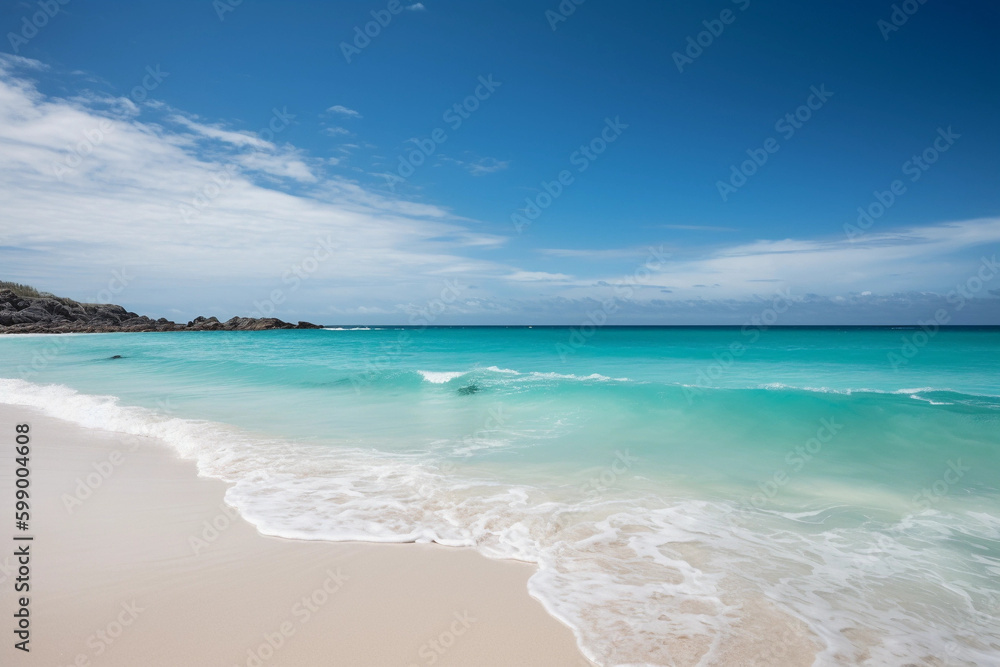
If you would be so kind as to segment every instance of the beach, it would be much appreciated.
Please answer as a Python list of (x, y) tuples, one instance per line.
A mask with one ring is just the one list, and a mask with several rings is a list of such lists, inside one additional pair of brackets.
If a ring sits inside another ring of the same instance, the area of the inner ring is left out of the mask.
[(33, 0), (0, 6), (9, 48), (0, 53), (0, 603), (0, 667), (316, 667), (1000, 667), (1000, 133), (1000, 6), (995, 3), (763, 3), (583, 2), (131, 2)]
[[(0, 377), (0, 442), (13, 443), (15, 422), (32, 424), (33, 634), (41, 664), (347, 665), (584, 665), (701, 665), (988, 664), (1000, 649), (995, 620), (1000, 607), (995, 571), (1000, 554), (997, 430), (1000, 331), (943, 330), (921, 354), (897, 370), (888, 362), (902, 334), (890, 329), (774, 330), (756, 339), (739, 328), (614, 328), (562, 359), (569, 329), (432, 329), (364, 328), (307, 331), (127, 333), (5, 337), (0, 366), (22, 377)], [(12, 456), (3, 460), (1, 499), (14, 473)], [(716, 353), (737, 343), (746, 349), (729, 360)]]
[[(225, 483), (198, 476), (194, 463), (183, 459), (158, 439), (82, 428), (25, 407), (0, 404), (3, 440), (13, 442), (15, 424), (30, 424), (32, 509), (31, 536), (30, 653), (17, 652), (7, 640), (0, 651), (0, 663), (8, 665), (123, 665), (206, 665), (258, 667), (268, 665), (527, 665), (580, 667), (591, 664), (579, 652), (570, 629), (547, 614), (540, 603), (528, 596), (526, 582), (534, 568), (524, 563), (490, 560), (470, 550), (422, 544), (376, 544), (311, 542), (262, 536), (223, 502)], [(10, 626), (11, 555), (0, 559), (6, 623)], [(13, 455), (0, 460), (0, 486), (6, 499), (13, 497)]]

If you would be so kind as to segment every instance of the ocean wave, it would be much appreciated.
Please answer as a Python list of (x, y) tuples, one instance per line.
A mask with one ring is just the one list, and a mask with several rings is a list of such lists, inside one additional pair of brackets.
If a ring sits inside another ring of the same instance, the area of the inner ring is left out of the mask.
[[(554, 371), (523, 371), (497, 366), (475, 367), (462, 370), (411, 370), (397, 369), (378, 371), (370, 375), (361, 373), (366, 379), (365, 386), (415, 386), (422, 382), (434, 385), (448, 385), (457, 380), (476, 384), (478, 389), (494, 392), (513, 394), (550, 389), (562, 383), (572, 383), (565, 386), (590, 387), (596, 389), (613, 385), (623, 385), (637, 391), (645, 391), (650, 396), (656, 395), (662, 400), (688, 400), (690, 390), (705, 399), (737, 392), (782, 392), (849, 397), (877, 396), (904, 397), (930, 406), (947, 408), (962, 406), (995, 410), (1000, 409), (1000, 396), (986, 392), (967, 389), (963, 390), (934, 386), (879, 388), (869, 386), (847, 387), (802, 385), (780, 382), (727, 386), (710, 386), (609, 376), (601, 373), (562, 373)], [(347, 383), (352, 380), (346, 377), (340, 383)]]
[[(715, 664), (741, 655), (754, 664), (775, 664), (772, 642), (761, 644), (758, 618), (769, 628), (802, 629), (799, 648), (820, 647), (817, 665), (922, 663), (930, 656), (946, 656), (955, 664), (987, 664), (994, 656), (987, 646), (1000, 644), (1000, 631), (993, 620), (1000, 595), (996, 581), (1000, 552), (1000, 519), (983, 509), (962, 514), (928, 510), (882, 523), (842, 506), (788, 514), (739, 509), (733, 503), (653, 494), (591, 494), (564, 487), (510, 483), (471, 465), (450, 465), (428, 452), (392, 453), (359, 447), (278, 440), (219, 423), (171, 417), (145, 408), (121, 405), (116, 397), (85, 395), (62, 385), (37, 385), (20, 380), (0, 379), (0, 402), (27, 406), (82, 426), (162, 439), (184, 457), (196, 460), (200, 474), (229, 482), (225, 499), (264, 534), (295, 539), (385, 542), (429, 542), (475, 548), (486, 556), (537, 563), (528, 588), (550, 612), (571, 627), (586, 655), (601, 665)], [(956, 548), (964, 539), (977, 545), (967, 553)]]
[(592, 373), (588, 375), (565, 374), (549, 371), (540, 371), (522, 372), (510, 369), (502, 368), (495, 366), (491, 366), (484, 369), (490, 372), (516, 376), (523, 378), (541, 380), (564, 380), (613, 382), (632, 382), (630, 378), (624, 377), (614, 378), (598, 373)]
[(916, 393), (914, 393), (909, 395), (909, 398), (920, 401), (926, 402), (932, 405), (954, 405), (954, 402), (940, 401), (935, 401), (932, 399), (923, 397)]
[[(916, 400), (922, 400), (930, 402), (936, 405), (952, 404), (948, 402), (935, 402), (920, 395), (929, 394), (936, 394), (960, 396), (978, 399), (1000, 399), (1000, 395), (967, 391), (960, 391), (949, 388), (925, 387), (890, 389), (860, 388), (842, 388), (799, 386), (782, 383), (765, 383), (754, 386), (755, 388), (772, 391), (797, 391), (814, 393), (843, 395), (866, 394), (897, 395), (905, 395)], [(728, 389), (723, 386), (716, 389)]]
[(535, 371), (524, 373), (516, 370), (499, 368), (495, 366), (491, 366), (484, 369), (476, 368), (465, 371), (434, 371), (420, 370), (416, 372), (425, 380), (433, 384), (443, 384), (460, 377), (477, 374), (483, 371), (509, 376), (515, 376), (524, 380), (562, 380), (612, 382), (629, 382), (630, 378), (613, 378), (597, 373), (586, 375), (564, 374), (553, 372), (539, 372)]
[(496, 366), (491, 366), (484, 369), (491, 372), (516, 375), (521, 375), (521, 373), (515, 370), (503, 368), (500, 368)]
[(820, 387), (802, 386), (790, 385), (778, 382), (762, 384), (755, 386), (760, 389), (771, 390), (804, 391), (808, 392), (850, 395), (855, 393), (894, 394), (915, 394), (940, 391), (949, 392), (953, 390), (947, 389), (939, 389), (931, 387), (907, 388), (887, 390), (868, 388), (842, 388)]
[(417, 372), (427, 381), (434, 384), (444, 384), (467, 373), (463, 371), (424, 371), (422, 370)]

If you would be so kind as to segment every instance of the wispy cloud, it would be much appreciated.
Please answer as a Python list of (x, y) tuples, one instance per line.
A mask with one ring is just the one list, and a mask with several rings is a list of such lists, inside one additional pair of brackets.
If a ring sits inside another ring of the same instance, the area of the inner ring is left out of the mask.
[(335, 105), (326, 109), (327, 112), (334, 113), (354, 118), (360, 118), (363, 116), (357, 111), (341, 105)]
[(19, 68), (27, 70), (43, 71), (49, 69), (49, 66), (40, 61), (17, 55), (4, 53), (0, 55), (0, 71), (7, 71), (15, 68)]
[(263, 140), (249, 132), (231, 131), (216, 125), (209, 125), (197, 122), (182, 115), (177, 114), (170, 117), (171, 121), (182, 125), (204, 137), (223, 141), (238, 147), (250, 147), (263, 150), (271, 150), (275, 148), (274, 144)]
[[(6, 272), (82, 299), (98, 291), (112, 268), (139, 267), (130, 302), (161, 299), (152, 314), (180, 304), (192, 314), (214, 303), (227, 302), (231, 314), (251, 312), (254, 299), (264, 299), (276, 288), (288, 286), (282, 277), (310, 255), (318, 239), (331, 239), (337, 256), (316, 269), (297, 296), (313, 308), (425, 300), (440, 291), (444, 278), (451, 275), (505, 275), (512, 270), (498, 263), (469, 256), (465, 250), (497, 247), (505, 239), (469, 228), (441, 207), (381, 196), (351, 181), (324, 172), (324, 162), (255, 137), (250, 133), (144, 105), (139, 119), (110, 119), (78, 101), (44, 95), (27, 79), (9, 74), (5, 66), (0, 82), (0, 232), (4, 239), (0, 262)], [(100, 138), (61, 180), (53, 170), (68, 157), (67, 148), (80, 144), (100, 128)], [(290, 189), (266, 177), (284, 175), (298, 185)], [(180, 207), (194, 208), (198, 214), (186, 219)]]
[(470, 173), (475, 176), (480, 176), (493, 173), (507, 169), (510, 165), (510, 161), (504, 161), (489, 157), (484, 157), (466, 161), (446, 156), (440, 156), (443, 161), (458, 165)]
[(585, 259), (592, 260), (616, 260), (626, 258), (641, 258), (649, 253), (648, 249), (643, 247), (635, 247), (637, 248), (605, 249), (539, 249), (535, 252), (551, 257)]
[[(618, 312), (619, 321), (730, 321), (758, 311), (758, 296), (789, 289), (805, 321), (838, 322), (927, 317), (956, 284), (974, 274), (981, 256), (993, 256), (1000, 241), (1000, 219), (990, 218), (894, 228), (873, 228), (852, 244), (834, 229), (828, 237), (774, 239), (676, 244), (656, 250), (663, 259), (651, 264), (641, 239), (624, 248), (507, 248), (513, 234), (459, 217), (440, 205), (386, 196), (344, 176), (335, 159), (316, 157), (284, 141), (280, 132), (265, 139), (233, 122), (199, 117), (151, 100), (137, 104), (80, 89), (58, 96), (43, 93), (34, 81), (49, 74), (39, 62), (0, 55), (0, 266), (6, 277), (82, 299), (103, 289), (113, 268), (135, 267), (136, 279), (122, 299), (133, 310), (173, 316), (246, 314), (278, 288), (288, 297), (277, 315), (365, 314), (403, 323), (406, 303), (424, 303), (439, 295), (446, 279), (468, 288), (449, 308), (467, 321), (539, 321), (572, 323), (614, 294), (614, 285), (634, 284), (634, 293)], [(320, 239), (335, 249), (332, 259), (316, 265), (293, 293), (286, 279), (302, 268)], [(982, 291), (983, 301), (1000, 308), (989, 283)], [(182, 205), (197, 210), (194, 216), (181, 215)], [(724, 229), (691, 225), (699, 231)], [(58, 165), (73, 165), (60, 175)]]
[(688, 248), (676, 252), (668, 261), (645, 273), (642, 282), (697, 286), (717, 285), (726, 298), (748, 298), (760, 291), (760, 282), (773, 283), (773, 287), (787, 287), (798, 293), (834, 295), (876, 290), (880, 294), (914, 291), (947, 291), (977, 265), (981, 254), (992, 255), (1000, 238), (1000, 218), (987, 218), (916, 227), (909, 227), (870, 234), (853, 244), (841, 235), (823, 239), (797, 239), (761, 240), (711, 249)]
[(552, 273), (537, 271), (518, 271), (502, 277), (506, 280), (518, 282), (561, 282), (570, 280), (572, 276), (560, 273)]
[(411, 4), (406, 6), (406, 9), (412, 11), (425, 11), (426, 9), (423, 3), (418, 2), (418, 3)]
[[(224, 125), (203, 123), (186, 114), (171, 109), (167, 120), (194, 132), (198, 140), (208, 140), (215, 144), (224, 143), (243, 151), (232, 155), (231, 160), (243, 168), (281, 178), (286, 178), (305, 183), (313, 183), (319, 180), (313, 169), (308, 165), (303, 152), (288, 145), (281, 146), (271, 141), (263, 140), (253, 132), (228, 129)], [(155, 103), (147, 106), (154, 108), (170, 109), (165, 105), (159, 105)], [(106, 103), (111, 107), (123, 98), (117, 98)], [(129, 116), (138, 115), (139, 110), (137, 106), (134, 113)], [(174, 139), (180, 139), (182, 135), (176, 135)], [(213, 150), (210, 144), (205, 150)]]
[(661, 225), (654, 225), (653, 227), (657, 228), (677, 230), (694, 231), (727, 232), (734, 232), (739, 230), (731, 227), (696, 225), (666, 224)]

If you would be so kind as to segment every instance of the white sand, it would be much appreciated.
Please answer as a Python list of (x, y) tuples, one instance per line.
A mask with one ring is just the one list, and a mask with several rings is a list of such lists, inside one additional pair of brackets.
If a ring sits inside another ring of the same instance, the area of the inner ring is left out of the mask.
[[(470, 550), (424, 545), (301, 542), (265, 537), (223, 505), (224, 483), (198, 477), (193, 463), (181, 460), (164, 443), (77, 427), (26, 408), (0, 405), (0, 548), (0, 665), (194, 666), (439, 665), (581, 667), (592, 664), (583, 658), (569, 629), (551, 617), (527, 594), (526, 581), (533, 571), (529, 564), (489, 560)], [(13, 649), (13, 582), (14, 424), (28, 421), (32, 439), (31, 653)], [(97, 487), (69, 511), (65, 502), (88, 480)], [(95, 465), (111, 473), (105, 480), (95, 470)]]

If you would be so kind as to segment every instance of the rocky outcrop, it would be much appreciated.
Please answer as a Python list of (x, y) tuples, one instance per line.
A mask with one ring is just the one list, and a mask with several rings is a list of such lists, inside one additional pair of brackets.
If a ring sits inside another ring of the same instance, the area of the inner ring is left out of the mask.
[(323, 327), (306, 322), (288, 323), (276, 318), (252, 318), (234, 317), (222, 323), (215, 317), (198, 317), (184, 325), (162, 318), (156, 320), (128, 311), (121, 306), (110, 304), (86, 304), (63, 298), (48, 295), (34, 296), (19, 295), (10, 289), (0, 289), (0, 333), (82, 333), (180, 331), (255, 331), (275, 329), (314, 329)]

